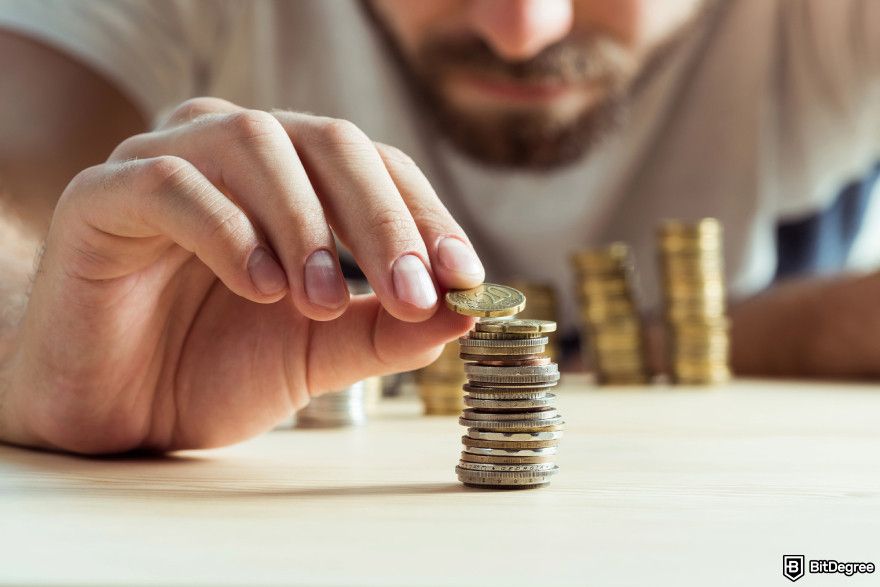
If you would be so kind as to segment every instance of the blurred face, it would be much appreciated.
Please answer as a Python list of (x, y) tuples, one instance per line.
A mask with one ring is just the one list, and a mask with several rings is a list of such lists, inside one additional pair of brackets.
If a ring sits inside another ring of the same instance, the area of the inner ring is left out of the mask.
[(534, 168), (554, 167), (578, 159), (590, 145), (619, 122), (632, 83), (663, 44), (689, 29), (711, 0), (371, 0), (368, 6), (430, 112), (457, 147), (474, 158), (488, 164)]

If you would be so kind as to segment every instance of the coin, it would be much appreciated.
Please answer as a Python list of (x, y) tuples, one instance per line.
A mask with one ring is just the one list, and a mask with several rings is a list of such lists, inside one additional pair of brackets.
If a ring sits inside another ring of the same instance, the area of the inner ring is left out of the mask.
[(554, 332), (557, 327), (556, 323), (548, 320), (526, 319), (512, 319), (508, 320), (481, 320), (475, 324), (476, 332), (536, 334)]
[(493, 366), (530, 366), (547, 365), (551, 363), (550, 358), (539, 354), (529, 355), (485, 355), (462, 353), (458, 356), (463, 360), (467, 361), (478, 362), (482, 365)]
[(471, 331), (467, 336), (472, 340), (522, 340), (539, 338), (543, 335), (539, 332), (529, 333), (517, 333), (493, 332)]
[(519, 393), (519, 392), (502, 393), (494, 392), (484, 393), (470, 392), (467, 397), (476, 400), (524, 400), (539, 399), (547, 395), (543, 392), (538, 392), (532, 391)]
[(525, 296), (517, 290), (506, 286), (489, 283), (485, 283), (475, 288), (467, 290), (455, 290), (447, 292), (445, 299), (447, 307), (460, 314), (478, 317), (488, 317), (509, 316), (517, 314), (525, 308), (526, 302)]
[(504, 349), (516, 347), (526, 347), (545, 346), (549, 341), (548, 337), (544, 336), (540, 337), (536, 337), (513, 339), (499, 339), (495, 340), (489, 339), (476, 339), (469, 336), (459, 338), (459, 342), (462, 348), (473, 347), (495, 347)]
[(513, 382), (500, 384), (496, 383), (487, 383), (471, 380), (462, 387), (466, 391), (470, 391), (478, 393), (483, 392), (516, 392), (545, 391), (549, 388), (557, 385), (556, 381), (549, 381), (529, 383), (519, 383)]
[(469, 428), (478, 428), (482, 430), (495, 431), (525, 431), (527, 432), (549, 430), (558, 430), (560, 426), (564, 423), (560, 415), (554, 418), (542, 420), (477, 420), (461, 417), (459, 419), (459, 424)]
[(492, 375), (512, 377), (513, 376), (524, 376), (547, 375), (558, 374), (558, 366), (554, 363), (549, 365), (529, 366), (519, 366), (505, 367), (485, 366), (474, 363), (464, 363), (464, 369), (465, 373), (468, 377), (475, 375)]
[(505, 477), (503, 478), (492, 475), (488, 475), (484, 472), (471, 471), (469, 472), (458, 472), (458, 478), (465, 486), (482, 489), (522, 490), (539, 487), (548, 484), (551, 480), (551, 475), (545, 473), (540, 475), (532, 474), (524, 474), (518, 477)]
[(492, 355), (510, 356), (515, 355), (538, 355), (544, 352), (545, 346), (541, 345), (539, 346), (504, 347), (461, 346), (461, 351), (467, 354)]
[(478, 421), (503, 421), (508, 420), (531, 421), (541, 421), (552, 420), (559, 417), (557, 411), (552, 408), (542, 408), (542, 411), (503, 413), (491, 413), (481, 412), (470, 408), (463, 410), (462, 417), (466, 419)]
[(470, 375), (469, 380), (472, 384), (477, 383), (482, 383), (494, 385), (513, 385), (518, 384), (531, 385), (536, 383), (555, 382), (561, 378), (558, 372), (545, 375), (513, 375), (509, 376), (503, 375)]
[(468, 436), (463, 436), (462, 441), (466, 449), (483, 450), (489, 449), (496, 450), (521, 450), (532, 451), (544, 449), (557, 449), (560, 440), (517, 441), (478, 440)]
[(465, 452), (469, 454), (478, 455), (500, 457), (524, 457), (528, 456), (535, 457), (550, 457), (557, 453), (557, 445), (543, 448), (536, 447), (520, 448), (508, 447), (506, 446), (502, 448), (494, 447), (473, 446), (468, 444), (468, 441), (474, 441), (466, 436), (461, 438), (465, 446)]
[(538, 463), (513, 465), (505, 464), (479, 463), (460, 461), (459, 466), (461, 469), (475, 471), (504, 472), (523, 472), (527, 471), (531, 472), (546, 471), (558, 468), (554, 463)]
[(476, 440), (507, 442), (528, 442), (557, 441), (563, 437), (563, 431), (519, 432), (501, 432), (485, 431), (476, 429), (472, 429), (467, 431), (467, 436)]
[(544, 394), (542, 397), (530, 399), (488, 399), (476, 398), (469, 395), (465, 396), (464, 403), (468, 406), (476, 408), (504, 409), (523, 408), (535, 409), (551, 406), (555, 403), (556, 397), (554, 394)]
[(461, 453), (460, 461), (467, 463), (477, 463), (503, 465), (512, 465), (541, 464), (552, 463), (556, 455), (538, 456), (528, 456), (524, 455), (514, 456), (509, 455), (505, 456), (481, 455), (465, 451)]

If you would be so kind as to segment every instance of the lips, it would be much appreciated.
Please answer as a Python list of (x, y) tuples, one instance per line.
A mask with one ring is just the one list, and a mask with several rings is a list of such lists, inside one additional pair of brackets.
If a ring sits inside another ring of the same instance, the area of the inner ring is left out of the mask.
[(556, 81), (523, 81), (510, 79), (494, 78), (486, 76), (466, 75), (459, 77), (458, 81), (472, 91), (488, 97), (510, 101), (527, 102), (542, 102), (551, 101), (569, 93), (575, 88), (572, 84)]

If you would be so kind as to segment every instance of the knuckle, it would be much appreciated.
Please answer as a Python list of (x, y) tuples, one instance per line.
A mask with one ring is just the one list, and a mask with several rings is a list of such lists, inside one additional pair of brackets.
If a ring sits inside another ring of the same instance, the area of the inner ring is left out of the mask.
[(323, 118), (318, 125), (318, 135), (322, 143), (328, 146), (334, 147), (343, 146), (362, 146), (365, 144), (372, 144), (365, 133), (355, 124), (348, 120), (331, 118)]
[(243, 213), (238, 208), (230, 210), (216, 210), (208, 214), (203, 223), (203, 236), (206, 240), (211, 241), (221, 240), (227, 242), (240, 242), (246, 231), (247, 221)]
[(389, 209), (385, 209), (374, 213), (368, 218), (367, 227), (371, 234), (375, 234), (384, 241), (389, 241), (397, 243), (407, 243), (411, 241), (411, 235), (413, 227), (413, 223), (408, 214)]
[(56, 204), (56, 211), (60, 212), (72, 206), (76, 206), (75, 202), (81, 199), (89, 194), (94, 186), (99, 185), (105, 178), (107, 172), (105, 164), (99, 164), (82, 170), (75, 175), (70, 181), (59, 198)]
[(192, 120), (203, 115), (225, 110), (232, 104), (227, 101), (218, 98), (208, 97), (194, 97), (183, 102), (175, 108), (170, 117), (170, 120)]
[(247, 143), (271, 141), (277, 140), (282, 134), (286, 135), (283, 128), (275, 117), (266, 112), (257, 110), (242, 110), (228, 115), (224, 122), (227, 130), (233, 141)]
[(133, 157), (140, 152), (144, 143), (147, 139), (149, 133), (141, 133), (129, 137), (120, 142), (111, 154), (108, 160), (115, 161), (128, 159)]
[(192, 175), (194, 168), (189, 162), (182, 158), (170, 154), (139, 161), (139, 178), (147, 191), (177, 191)]
[(376, 143), (377, 147), (382, 155), (384, 160), (388, 163), (396, 167), (418, 171), (419, 168), (414, 159), (402, 150), (394, 146), (382, 143)]

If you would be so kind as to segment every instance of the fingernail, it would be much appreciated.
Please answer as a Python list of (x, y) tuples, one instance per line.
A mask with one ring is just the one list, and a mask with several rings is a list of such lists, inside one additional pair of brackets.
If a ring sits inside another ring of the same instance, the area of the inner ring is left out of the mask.
[(441, 240), (438, 245), (438, 258), (440, 262), (446, 269), (470, 275), (480, 275), (484, 274), (484, 269), (478, 257), (471, 247), (460, 240), (452, 237), (446, 237)]
[(330, 309), (335, 309), (342, 305), (348, 297), (347, 289), (334, 257), (330, 252), (323, 248), (312, 253), (307, 259), (304, 270), (304, 287), (307, 296), (312, 303)]
[(414, 255), (408, 254), (400, 257), (394, 264), (392, 272), (395, 295), (400, 300), (420, 308), (427, 309), (433, 307), (437, 301), (437, 294), (430, 276), (422, 260)]
[(264, 246), (259, 246), (252, 253), (248, 260), (247, 267), (251, 279), (258, 290), (265, 295), (271, 295), (276, 294), (283, 290), (287, 287), (287, 279), (284, 271), (271, 253)]

